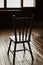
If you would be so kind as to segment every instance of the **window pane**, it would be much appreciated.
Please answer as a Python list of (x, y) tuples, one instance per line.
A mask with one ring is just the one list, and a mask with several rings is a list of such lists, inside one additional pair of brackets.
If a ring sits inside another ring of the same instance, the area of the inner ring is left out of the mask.
[(23, 0), (23, 7), (35, 7), (35, 0)]
[(4, 0), (0, 0), (0, 8), (4, 8)]
[(20, 8), (21, 6), (21, 0), (7, 0), (7, 8)]

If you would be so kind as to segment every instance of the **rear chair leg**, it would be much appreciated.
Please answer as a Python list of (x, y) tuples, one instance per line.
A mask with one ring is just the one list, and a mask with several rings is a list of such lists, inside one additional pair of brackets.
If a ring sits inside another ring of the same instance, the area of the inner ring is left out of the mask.
[(16, 44), (15, 42), (14, 49), (13, 60), (13, 65), (15, 65), (15, 61), (16, 49)]
[(9, 53), (11, 45), (12, 40), (10, 38), (10, 42), (9, 45), (7, 54), (9, 55)]
[(29, 41), (28, 43), (28, 47), (29, 45), (30, 52), (32, 59), (33, 62), (34, 60), (31, 48)]

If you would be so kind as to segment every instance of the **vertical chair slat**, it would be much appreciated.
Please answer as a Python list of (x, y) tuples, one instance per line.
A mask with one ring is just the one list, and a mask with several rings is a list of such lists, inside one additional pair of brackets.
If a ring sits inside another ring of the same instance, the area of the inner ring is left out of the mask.
[(27, 40), (27, 33), (28, 29), (26, 28), (25, 40)]
[(27, 34), (28, 30), (27, 25), (26, 23), (26, 27), (25, 38), (25, 42), (27, 39)]
[(24, 29), (23, 27), (22, 34), (22, 41), (24, 41)]
[(19, 28), (19, 41), (21, 41), (21, 30)]
[(15, 40), (17, 43), (17, 37), (16, 28), (15, 31)]
[(29, 36), (28, 38), (29, 42), (30, 40), (32, 29), (32, 24), (33, 20), (32, 22), (33, 17), (34, 16), (32, 16), (30, 24)]

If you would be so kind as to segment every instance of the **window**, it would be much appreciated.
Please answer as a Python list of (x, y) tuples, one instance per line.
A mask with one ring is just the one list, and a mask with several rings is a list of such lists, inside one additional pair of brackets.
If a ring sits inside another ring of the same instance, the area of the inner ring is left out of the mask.
[(35, 0), (0, 0), (0, 8), (17, 8), (30, 7), (35, 7), (35, 2), (36, 4)]
[(0, 8), (4, 8), (4, 0), (0, 0)]
[(35, 0), (23, 0), (23, 7), (35, 7)]
[(21, 6), (21, 0), (7, 0), (7, 8), (20, 8)]

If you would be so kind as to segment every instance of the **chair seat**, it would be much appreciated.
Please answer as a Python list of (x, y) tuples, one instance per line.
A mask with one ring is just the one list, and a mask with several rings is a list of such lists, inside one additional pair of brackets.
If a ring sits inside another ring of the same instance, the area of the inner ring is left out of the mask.
[(14, 36), (9, 36), (9, 40), (10, 39), (15, 41), (15, 36), (13, 35)]
[(19, 43), (28, 42), (28, 38), (27, 40), (24, 39), (23, 41), (21, 37), (21, 40), (19, 40), (19, 35), (17, 35), (17, 41), (15, 41), (15, 36), (13, 35), (11, 36), (9, 36), (9, 40), (10, 38), (13, 42), (17, 43), (15, 42)]

